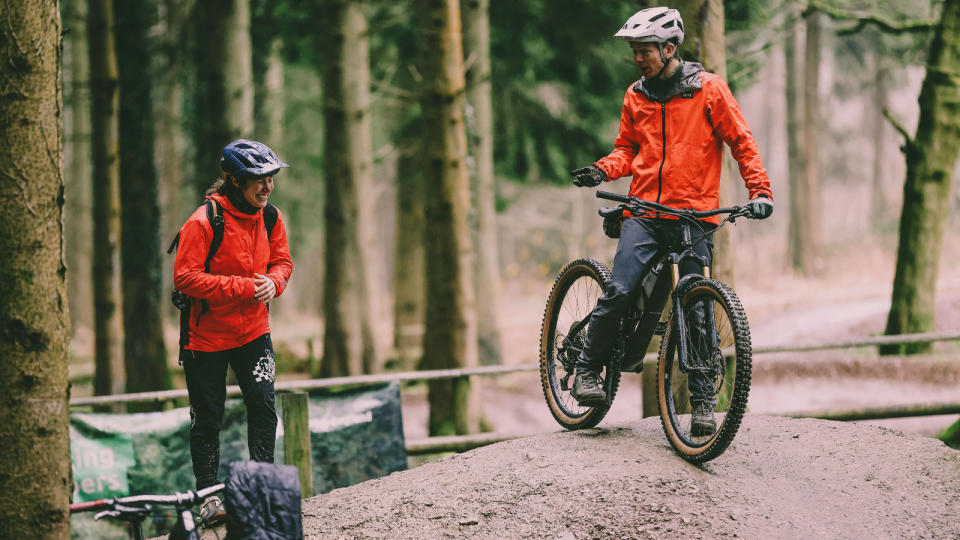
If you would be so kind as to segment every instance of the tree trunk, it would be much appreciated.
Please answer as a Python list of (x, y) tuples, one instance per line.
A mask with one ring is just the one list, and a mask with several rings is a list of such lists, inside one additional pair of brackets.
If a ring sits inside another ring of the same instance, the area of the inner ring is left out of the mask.
[[(422, 97), (427, 191), (425, 233), (426, 259), (429, 263), (426, 280), (427, 286), (426, 326), (424, 340), (424, 365), (430, 369), (466, 367), (476, 365), (476, 318), (471, 263), (470, 235), (467, 219), (470, 203), (469, 175), (467, 169), (466, 133), (463, 119), (465, 83), (461, 39), (459, 2), (455, 0), (416, 0), (416, 17), (422, 24), (421, 73), (425, 83)], [(465, 378), (438, 380), (429, 382), (429, 431), (430, 435), (465, 434), (475, 429), (469, 408), (470, 380)]]
[(804, 259), (802, 265), (802, 272), (808, 274), (816, 272), (821, 249), (820, 217), (821, 213), (821, 204), (819, 195), (820, 173), (819, 163), (820, 99), (819, 93), (821, 45), (820, 34), (820, 14), (813, 12), (806, 17), (806, 33), (804, 63), (804, 93), (803, 97), (804, 109), (802, 132), (804, 137), (804, 169), (802, 187), (805, 205), (800, 210), (803, 218), (800, 224), (801, 234), (804, 238)]
[(219, 158), (225, 145), (238, 138), (251, 137), (253, 128), (253, 87), (250, 32), (250, 16), (248, 0), (203, 0), (195, 2), (193, 16), (194, 59), (196, 94), (194, 107), (195, 125), (194, 141), (197, 191), (203, 194), (219, 173)]
[[(944, 3), (941, 19), (930, 47), (926, 75), (919, 98), (920, 116), (915, 138), (906, 143), (907, 168), (901, 218), (897, 262), (892, 295), (892, 303), (885, 331), (887, 335), (933, 331), (935, 327), (936, 286), (944, 231), (947, 218), (952, 175), (960, 155), (960, 86), (956, 75), (960, 70), (960, 0), (948, 0)], [(892, 345), (881, 347), (881, 354), (923, 353), (930, 350), (931, 344)]]
[(489, 0), (464, 0), (464, 53), (468, 67), (466, 74), (467, 101), (472, 109), (475, 122), (471, 147), (474, 164), (473, 192), (476, 220), (475, 224), (476, 258), (474, 267), (477, 298), (484, 298), (477, 305), (479, 359), (482, 365), (502, 364), (501, 339), (498, 320), (501, 288), (498, 249), (495, 198), (495, 182), (493, 162), (493, 128), (491, 88)]
[(425, 162), (420, 144), (405, 152), (399, 157), (397, 179), (397, 235), (394, 268), (394, 339), (402, 370), (416, 369), (422, 353), (426, 293), (425, 289), (424, 220), (424, 191), (423, 172)]
[[(153, 51), (147, 38), (158, 9), (155, 2), (146, 0), (135, 3), (124, 0), (114, 0), (116, 19), (115, 33), (120, 88), (119, 139), (120, 177), (127, 180), (121, 183), (123, 312), (126, 391), (130, 393), (171, 389), (173, 384), (168, 369), (163, 333), (162, 251), (160, 238), (161, 226), (158, 179), (154, 156), (154, 122), (152, 89), (154, 85), (150, 64)], [(156, 410), (160, 404), (136, 404), (132, 410)]]
[(321, 376), (339, 376), (373, 372), (379, 368), (379, 357), (374, 329), (370, 279), (372, 254), (369, 228), (373, 226), (372, 205), (372, 141), (370, 115), (369, 49), (366, 0), (326, 0), (325, 5), (324, 53), (323, 104), (325, 130), (324, 151), (326, 175), (325, 211), (324, 358), (321, 367)]
[(90, 133), (89, 59), (87, 50), (86, 13), (86, 0), (70, 0), (62, 5), (63, 24), (67, 30), (64, 37), (64, 116), (65, 128), (64, 145), (65, 179), (65, 241), (68, 271), (67, 280), (70, 304), (71, 327), (75, 333), (80, 326), (92, 329), (93, 313), (91, 291), (91, 266), (92, 236), (90, 210), (91, 203), (90, 156), (89, 138)]
[(872, 138), (873, 148), (873, 174), (871, 200), (871, 214), (875, 220), (888, 214), (888, 208), (884, 186), (886, 174), (887, 121), (882, 112), (887, 107), (888, 95), (887, 81), (888, 75), (887, 69), (880, 65), (883, 61), (880, 55), (875, 55), (877, 67), (874, 79), (872, 116), (873, 120)]
[(788, 175), (789, 195), (789, 222), (788, 239), (791, 265), (795, 272), (805, 274), (812, 266), (812, 255), (806, 210), (810, 206), (804, 181), (805, 161), (804, 142), (799, 135), (801, 131), (801, 107), (803, 102), (798, 95), (800, 87), (799, 78), (802, 68), (798, 51), (799, 32), (798, 27), (802, 24), (798, 14), (794, 13), (792, 17), (794, 21), (787, 31), (787, 35), (784, 44), (785, 72), (785, 89)]
[(60, 91), (61, 33), (60, 8), (58, 1), (31, 1), (0, 0), (0, 57), (5, 61), (0, 73), (0, 197), (5, 203), (0, 219), (0, 315), (0, 442), (0, 483), (5, 491), (0, 499), (0, 521), (4, 538), (70, 538), (68, 505), (72, 486), (68, 423), (68, 358), (69, 322), (63, 238), (64, 187), (62, 169), (62, 97)]
[(281, 54), (282, 48), (282, 42), (281, 38), (276, 38), (268, 43), (268, 52), (266, 56), (262, 76), (257, 82), (256, 106), (256, 132), (280, 155), (285, 155), (284, 148), (284, 68)]
[[(725, 32), (724, 28), (724, 8), (722, 0), (683, 0), (676, 3), (674, 7), (679, 10), (685, 24), (685, 38), (681, 47), (684, 53), (682, 57), (701, 62), (706, 70), (718, 75), (725, 80), (727, 76)], [(733, 251), (732, 228), (726, 227), (714, 234), (714, 251), (712, 272), (713, 276), (733, 286), (734, 270), (736, 257)], [(734, 184), (729, 167), (723, 166), (719, 191), (719, 207), (732, 206), (734, 199)]]
[[(154, 110), (156, 121), (156, 139), (157, 171), (159, 179), (159, 199), (163, 220), (160, 246), (165, 249), (164, 243), (170, 241), (177, 233), (186, 217), (180, 214), (181, 203), (180, 199), (181, 189), (184, 182), (184, 133), (181, 121), (183, 92), (182, 82), (185, 28), (185, 9), (180, 0), (163, 0), (161, 4), (160, 27), (160, 38), (163, 44), (159, 64), (158, 75), (155, 80), (156, 102), (161, 105)], [(164, 256), (162, 276), (163, 276), (162, 291), (170, 291), (173, 287), (173, 269), (175, 256)], [(166, 320), (174, 320), (180, 313), (167, 301), (164, 305)], [(189, 207), (194, 209), (196, 200), (192, 198)]]
[(91, 120), (91, 145), (93, 169), (92, 185), (93, 189), (93, 279), (95, 351), (94, 395), (122, 394), (124, 387), (124, 368), (122, 352), (122, 334), (120, 272), (120, 185), (118, 155), (118, 76), (114, 44), (112, 0), (90, 0), (88, 7), (88, 41), (90, 58)]

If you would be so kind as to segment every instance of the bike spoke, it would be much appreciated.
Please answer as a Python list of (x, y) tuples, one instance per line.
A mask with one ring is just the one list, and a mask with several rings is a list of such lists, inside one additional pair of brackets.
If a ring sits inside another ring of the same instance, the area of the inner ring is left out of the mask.
[[(601, 263), (588, 259), (582, 259), (567, 266), (558, 277), (548, 303), (541, 339), (542, 354), (543, 390), (554, 417), (565, 427), (573, 429), (594, 425), (606, 412), (595, 407), (579, 405), (571, 394), (575, 364), (584, 347), (589, 324), (589, 316), (604, 292), (604, 284), (610, 273)], [(561, 383), (567, 381), (566, 387)]]
[[(749, 380), (749, 354), (742, 359), (737, 351), (749, 350), (749, 336), (745, 318), (736, 301), (737, 309), (731, 308), (728, 298), (736, 299), (734, 293), (719, 282), (704, 280), (684, 293), (684, 330), (682, 337), (677, 329), (678, 323), (672, 319), (670, 339), (663, 349), (660, 368), (667, 393), (663, 398), (667, 408), (662, 415), (670, 442), (686, 458), (697, 462), (714, 458), (730, 443), (745, 409)], [(687, 355), (682, 359), (678, 339), (683, 339)], [(742, 383), (737, 378), (740, 372), (748, 376)], [(699, 406), (701, 410), (695, 423), (693, 413)], [(724, 428), (732, 416), (733, 420), (730, 429)], [(737, 343), (740, 338), (745, 340), (743, 344)]]

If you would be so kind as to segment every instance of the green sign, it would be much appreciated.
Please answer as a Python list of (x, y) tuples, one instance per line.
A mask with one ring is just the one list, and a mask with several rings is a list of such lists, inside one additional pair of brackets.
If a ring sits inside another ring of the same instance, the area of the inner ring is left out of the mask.
[(73, 502), (82, 502), (117, 496), (125, 496), (130, 494), (127, 472), (129, 468), (135, 464), (133, 443), (130, 435), (121, 433), (110, 433), (82, 434), (71, 426), (70, 433), (74, 489)]

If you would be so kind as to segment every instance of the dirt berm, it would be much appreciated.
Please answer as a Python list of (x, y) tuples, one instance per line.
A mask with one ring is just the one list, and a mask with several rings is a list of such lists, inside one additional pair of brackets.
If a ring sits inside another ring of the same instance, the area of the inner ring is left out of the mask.
[(657, 417), (620, 427), (613, 426), (576, 432), (559, 432), (498, 443), (375, 480), (313, 497), (303, 502), (305, 536), (309, 538), (699, 538), (722, 537), (771, 538), (960, 538), (960, 453), (933, 439), (866, 425), (754, 415), (747, 415), (735, 441), (722, 456), (703, 466), (692, 466), (675, 455), (666, 440)]

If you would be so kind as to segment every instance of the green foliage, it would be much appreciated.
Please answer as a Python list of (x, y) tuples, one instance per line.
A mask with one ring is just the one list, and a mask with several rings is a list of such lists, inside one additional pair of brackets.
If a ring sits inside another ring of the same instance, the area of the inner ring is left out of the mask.
[(493, 100), (494, 104), (495, 160), (498, 174), (521, 181), (547, 180), (558, 183), (568, 182), (569, 170), (592, 162), (608, 153), (612, 145), (624, 93), (637, 78), (626, 44), (611, 37), (626, 18), (636, 11), (637, 6), (623, 3), (590, 3), (563, 0), (554, 2), (492, 2), (490, 10)]
[(771, 6), (766, 2), (758, 0), (725, 0), (723, 3), (725, 28), (726, 32), (753, 31), (766, 25), (769, 21), (774, 10), (775, 6)]

